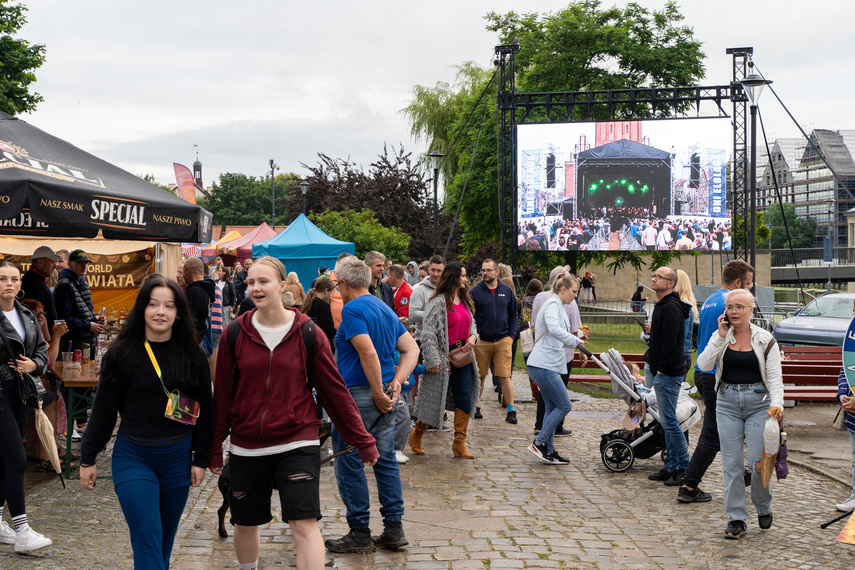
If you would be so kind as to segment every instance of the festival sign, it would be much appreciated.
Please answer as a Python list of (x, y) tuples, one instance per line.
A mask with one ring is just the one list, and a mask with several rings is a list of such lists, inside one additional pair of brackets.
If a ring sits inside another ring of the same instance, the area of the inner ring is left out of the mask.
[[(153, 252), (151, 248), (137, 251), (110, 255), (87, 253), (88, 258), (93, 262), (88, 265), (86, 279), (92, 289), (114, 289), (137, 288), (145, 276), (153, 271)], [(31, 256), (24, 256), (0, 254), (0, 260), (12, 261), (21, 269), (22, 273), (27, 271), (31, 264)]]
[(0, 233), (54, 237), (95, 237), (100, 230), (107, 239), (136, 239), (208, 243), (211, 239), (212, 215), (205, 210), (12, 116), (0, 113)]

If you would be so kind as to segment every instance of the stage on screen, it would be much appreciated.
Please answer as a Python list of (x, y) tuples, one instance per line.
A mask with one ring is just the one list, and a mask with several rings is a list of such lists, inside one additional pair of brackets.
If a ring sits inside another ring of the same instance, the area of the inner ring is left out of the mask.
[(730, 159), (731, 133), (729, 118), (520, 125), (517, 130), (518, 166), (517, 238), (519, 249), (531, 251), (596, 250), (718, 250), (731, 248), (730, 210), (727, 201), (727, 164)]

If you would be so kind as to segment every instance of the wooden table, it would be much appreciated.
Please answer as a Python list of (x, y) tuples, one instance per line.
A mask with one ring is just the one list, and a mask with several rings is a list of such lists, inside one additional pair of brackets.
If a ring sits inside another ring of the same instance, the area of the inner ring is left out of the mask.
[[(84, 363), (80, 369), (65, 370), (63, 361), (54, 362), (53, 370), (57, 377), (61, 379), (68, 392), (67, 413), (67, 424), (66, 439), (67, 457), (70, 459), (71, 447), (74, 423), (73, 412), (76, 400), (86, 401), (87, 407), (91, 407), (93, 398), (87, 394), (87, 390), (98, 386), (99, 373), (95, 373), (94, 362)], [(66, 479), (71, 479), (71, 461), (66, 460)]]

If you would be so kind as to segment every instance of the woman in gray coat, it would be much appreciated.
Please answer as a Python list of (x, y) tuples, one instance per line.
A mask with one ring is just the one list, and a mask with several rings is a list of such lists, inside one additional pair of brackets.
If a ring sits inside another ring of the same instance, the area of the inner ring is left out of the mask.
[(421, 348), (426, 372), (421, 378), (413, 414), (417, 419), (415, 427), (408, 440), (415, 455), (425, 455), (421, 438), (430, 425), (441, 426), (444, 409), (454, 410), (454, 440), (452, 450), (456, 458), (475, 459), (467, 450), (465, 443), (469, 420), (476, 407), (480, 384), (474, 357), (472, 363), (459, 368), (451, 367), (447, 356), (450, 350), (461, 348), (466, 352), (471, 352), (478, 339), (474, 316), (474, 304), (469, 294), (465, 268), (460, 262), (453, 262), (446, 265), (433, 295), (426, 304), (421, 335)]

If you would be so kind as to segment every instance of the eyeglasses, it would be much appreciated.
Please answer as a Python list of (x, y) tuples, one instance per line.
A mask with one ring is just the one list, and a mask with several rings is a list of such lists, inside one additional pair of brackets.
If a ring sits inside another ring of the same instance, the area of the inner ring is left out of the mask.
[(483, 273), (497, 271), (497, 269), (494, 269), (482, 268), (481, 271)]
[(651, 276), (652, 281), (653, 280), (661, 280), (674, 281), (674, 280), (668, 277), (663, 276), (656, 274), (655, 274)]
[(747, 307), (744, 305), (735, 305), (729, 306), (731, 305), (727, 306), (726, 307), (726, 311), (729, 312), (741, 312)]
[(338, 291), (340, 292), (339, 286), (343, 283), (345, 283), (347, 282), (343, 280), (339, 280), (337, 285), (334, 287), (336, 291)]

